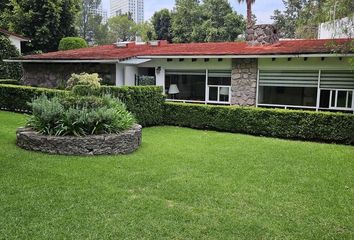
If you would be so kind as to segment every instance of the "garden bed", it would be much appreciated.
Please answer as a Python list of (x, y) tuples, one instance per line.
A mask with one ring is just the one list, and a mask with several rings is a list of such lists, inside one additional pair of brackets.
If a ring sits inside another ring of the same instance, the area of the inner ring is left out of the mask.
[(49, 136), (40, 134), (30, 128), (19, 128), (17, 131), (17, 145), (22, 148), (27, 150), (44, 152), (46, 153), (66, 155), (84, 155), (82, 156), (99, 155), (126, 154), (134, 152), (141, 145), (142, 137), (142, 126), (135, 124), (132, 128), (117, 134), (93, 135), (81, 137), (69, 136)]

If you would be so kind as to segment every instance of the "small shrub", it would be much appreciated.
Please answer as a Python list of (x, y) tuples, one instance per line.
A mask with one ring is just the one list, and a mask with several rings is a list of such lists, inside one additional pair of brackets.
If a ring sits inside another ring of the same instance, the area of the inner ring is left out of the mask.
[(12, 45), (9, 39), (5, 36), (1, 34), (0, 35), (0, 79), (20, 79), (22, 76), (22, 65), (19, 63), (5, 62), (2, 60), (8, 59), (14, 57), (19, 57), (20, 55), (16, 47)]
[(156, 82), (155, 77), (151, 76), (140, 76), (138, 79), (138, 85), (141, 86), (152, 86), (156, 85)]
[(54, 97), (50, 99), (44, 95), (34, 100), (31, 104), (32, 108), (32, 114), (29, 118), (28, 125), (40, 133), (48, 135), (63, 136), (69, 135), (78, 136), (116, 133), (131, 128), (135, 121), (133, 115), (127, 111), (125, 105), (116, 99), (109, 96), (105, 96), (101, 99), (97, 97), (78, 97), (66, 98)]
[(83, 73), (79, 74), (72, 74), (70, 78), (67, 83), (67, 89), (70, 90), (74, 88), (76, 86), (86, 86), (92, 89), (96, 89), (100, 88), (101, 84), (100, 83), (102, 80), (97, 73), (91, 74), (86, 73)]
[(87, 42), (83, 39), (78, 37), (67, 37), (62, 39), (61, 38), (58, 49), (62, 51), (69, 50), (84, 48), (88, 47), (88, 46)]

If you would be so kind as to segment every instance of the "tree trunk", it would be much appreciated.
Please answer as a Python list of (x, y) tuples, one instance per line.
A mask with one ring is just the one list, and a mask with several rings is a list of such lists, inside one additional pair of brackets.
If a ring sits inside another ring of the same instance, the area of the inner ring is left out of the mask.
[(252, 4), (250, 0), (247, 0), (247, 23), (248, 27), (251, 27), (253, 25), (252, 18)]

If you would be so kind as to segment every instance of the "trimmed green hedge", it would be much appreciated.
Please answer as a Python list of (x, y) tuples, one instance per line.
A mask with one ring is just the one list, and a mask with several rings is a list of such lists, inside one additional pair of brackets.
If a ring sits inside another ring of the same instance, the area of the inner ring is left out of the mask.
[(51, 97), (57, 94), (62, 94), (66, 92), (64, 91), (51, 89), (31, 87), (25, 86), (20, 86), (4, 84), (0, 84), (0, 109), (9, 111), (22, 112), (30, 112), (31, 108), (28, 104), (31, 100), (43, 94), (48, 95), (46, 96)]
[[(164, 103), (164, 97), (161, 88), (152, 86), (130, 87), (112, 87), (104, 86), (100, 88), (99, 95), (110, 94), (122, 100), (126, 105), (128, 110), (134, 114), (137, 120), (141, 125), (146, 126), (162, 125), (162, 124), (223, 131), (273, 137), (341, 143), (354, 145), (354, 115), (350, 114), (323, 112), (316, 112), (293, 110), (288, 110), (218, 106), (191, 104), (169, 103)], [(66, 94), (67, 91), (14, 85), (0, 84), (0, 109), (22, 112), (31, 112), (30, 106), (26, 104), (34, 98), (44, 94), (49, 97), (59, 94)]]
[[(113, 87), (104, 86), (100, 88), (100, 94), (110, 94), (118, 98), (126, 104), (128, 110), (134, 114), (139, 124), (146, 126), (158, 125), (162, 123), (164, 97), (162, 94), (162, 89), (159, 87)], [(30, 112), (31, 108), (27, 103), (31, 101), (34, 98), (44, 94), (50, 97), (56, 94), (64, 94), (68, 91), (31, 87), (0, 84), (0, 109), (19, 112)]]
[(140, 124), (144, 126), (153, 126), (162, 124), (163, 120), (163, 108), (165, 98), (162, 92), (162, 87), (151, 86), (117, 87), (103, 86), (100, 88), (102, 94), (110, 94), (118, 98), (126, 104), (128, 110), (132, 112), (135, 116)]
[(354, 145), (354, 114), (322, 112), (316, 112), (292, 110), (232, 107), (189, 104), (171, 103), (165, 103), (164, 123), (167, 125), (172, 125), (202, 129), (211, 129), (215, 130), (264, 136), (294, 139), (341, 143)]
[(9, 84), (16, 85), (20, 85), (20, 82), (18, 80), (8, 79), (0, 79), (0, 84)]

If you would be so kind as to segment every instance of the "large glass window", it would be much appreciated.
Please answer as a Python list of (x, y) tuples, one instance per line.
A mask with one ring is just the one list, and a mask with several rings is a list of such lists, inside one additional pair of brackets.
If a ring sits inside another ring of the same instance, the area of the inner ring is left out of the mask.
[(165, 91), (167, 95), (169, 100), (193, 101), (210, 103), (221, 104), (229, 104), (231, 99), (231, 71), (208, 71), (208, 80), (207, 77), (206, 70), (186, 71), (175, 70), (170, 70), (166, 71), (165, 82)]
[(165, 91), (169, 99), (183, 100), (200, 101), (205, 101), (205, 95), (206, 75), (204, 70), (204, 74), (203, 72), (195, 73), (197, 72), (185, 73), (166, 73), (165, 82)]
[(264, 86), (259, 88), (259, 104), (267, 104), (282, 105), (305, 106), (316, 107), (317, 93), (317, 88), (307, 87), (286, 87), (268, 86)]

